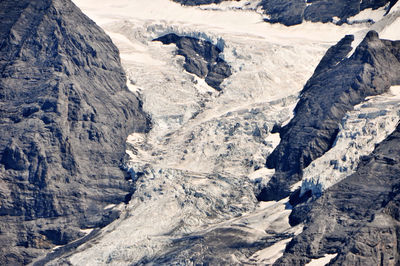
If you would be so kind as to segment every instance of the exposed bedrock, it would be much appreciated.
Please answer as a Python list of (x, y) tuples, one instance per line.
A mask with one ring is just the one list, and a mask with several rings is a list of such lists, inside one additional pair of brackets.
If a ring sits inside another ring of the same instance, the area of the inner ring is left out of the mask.
[(79, 229), (101, 227), (115, 219), (119, 215), (103, 208), (108, 205), (121, 202), (132, 189), (120, 168), (121, 159), (125, 153), (125, 142), (127, 135), (133, 132), (144, 132), (149, 126), (149, 121), (141, 110), (139, 100), (126, 89), (126, 78), (120, 63), (119, 52), (110, 39), (94, 22), (89, 19), (69, 0), (35, 0), (9, 1), (0, 2), (0, 163), (0, 265), (27, 264), (34, 258), (47, 252), (56, 245), (64, 245), (84, 235)]
[(244, 264), (237, 258), (248, 258), (256, 252), (262, 249), (269, 247), (278, 242), (290, 238), (294, 234), (286, 233), (277, 234), (257, 239), (257, 236), (252, 232), (248, 232), (245, 226), (231, 226), (233, 227), (215, 228), (204, 234), (192, 235), (174, 240), (170, 246), (168, 251), (155, 259), (144, 259), (137, 264), (173, 265), (193, 265), (239, 265)]
[(306, 1), (300, 0), (264, 0), (262, 4), (264, 11), (269, 17), (266, 21), (273, 23), (281, 23), (288, 26), (299, 24), (304, 21), (319, 22), (335, 22), (341, 24), (346, 23), (348, 18), (356, 15), (362, 11), (371, 8), (374, 10), (386, 6), (389, 2), (388, 11), (398, 0), (371, 0), (367, 1), (351, 0), (310, 0)]
[[(304, 21), (319, 22), (334, 22), (339, 24), (348, 23), (348, 18), (356, 15), (366, 9), (371, 9), (375, 10), (382, 7), (387, 7), (387, 12), (398, 0), (324, 0), (261, 0), (260, 5), (268, 18), (264, 20), (271, 23), (280, 23), (289, 26), (300, 24)], [(218, 4), (225, 0), (172, 0), (184, 5), (193, 6), (213, 3)]]
[(387, 91), (391, 86), (400, 84), (400, 42), (396, 41), (381, 40), (376, 32), (371, 30), (349, 58), (346, 57), (352, 49), (351, 44), (354, 36), (346, 36), (337, 44), (330, 48), (301, 92), (300, 99), (294, 111), (295, 115), (287, 125), (280, 129), (281, 142), (268, 158), (266, 164), (268, 168), (272, 168), (276, 170), (275, 174), (258, 196), (259, 200), (276, 200), (288, 196), (292, 185), (301, 180), (302, 170), (309, 165), (312, 161), (321, 156), (331, 148), (338, 132), (340, 122), (347, 112), (352, 110), (354, 106), (363, 101), (368, 96), (378, 95)]
[(304, 231), (293, 239), (287, 246), (283, 257), (277, 261), (275, 265), (303, 265), (314, 258), (320, 258), (327, 254), (338, 254), (329, 265), (400, 265), (400, 259), (399, 253), (400, 217), (400, 125), (396, 130), (385, 140), (377, 146), (372, 154), (363, 158), (354, 174), (330, 188), (318, 199), (310, 205), (304, 203), (296, 206), (290, 217), (290, 222), (294, 225), (301, 222), (305, 223)]
[(175, 43), (177, 47), (177, 54), (184, 56), (185, 60), (184, 69), (190, 73), (194, 74), (201, 78), (204, 78), (206, 83), (210, 86), (219, 91), (222, 90), (220, 86), (223, 80), (232, 75), (231, 68), (219, 55), (222, 51), (215, 45), (207, 41), (200, 40), (192, 37), (183, 36), (179, 36), (173, 33), (155, 39), (154, 41), (159, 41), (165, 44)]

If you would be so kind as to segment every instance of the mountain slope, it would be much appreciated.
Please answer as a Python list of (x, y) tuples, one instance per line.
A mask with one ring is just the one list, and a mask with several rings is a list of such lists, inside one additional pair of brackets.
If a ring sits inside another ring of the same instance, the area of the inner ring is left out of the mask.
[(291, 215), (292, 223), (298, 223), (303, 220), (305, 224), (304, 231), (290, 242), (286, 248), (284, 256), (277, 261), (275, 265), (302, 265), (308, 262), (313, 258), (323, 257), (327, 254), (338, 254), (331, 262), (331, 265), (396, 265), (400, 264), (399, 249), (399, 187), (400, 161), (399, 154), (400, 126), (384, 141), (378, 145), (372, 154), (363, 158), (355, 174), (350, 176), (327, 190), (325, 194), (312, 204), (304, 204), (297, 206)]
[(370, 31), (351, 56), (347, 58), (352, 49), (351, 45), (354, 36), (348, 36), (343, 39), (335, 46), (330, 49), (317, 67), (313, 75), (307, 83), (301, 93), (299, 102), (294, 110), (295, 116), (286, 126), (280, 129), (281, 142), (267, 160), (267, 166), (276, 170), (275, 175), (259, 196), (259, 199), (268, 200), (274, 200), (283, 198), (289, 195), (290, 187), (302, 178), (302, 170), (309, 165), (312, 161), (326, 153), (332, 146), (339, 131), (339, 125), (346, 113), (353, 109), (353, 107), (363, 101), (366, 97), (381, 94), (389, 90), (391, 86), (400, 85), (400, 47), (398, 43), (379, 39), (376, 32)]
[(144, 132), (148, 127), (147, 118), (141, 110), (139, 100), (127, 90), (124, 72), (121, 67), (118, 51), (107, 35), (68, 0), (40, 1), (0, 1), (1, 22), (0, 33), (1, 38), (0, 49), (0, 131), (0, 228), (0, 265), (25, 264), (56, 245), (63, 245), (84, 235), (80, 229), (104, 226), (119, 215), (103, 208), (109, 204), (122, 202), (132, 188), (124, 178), (124, 173), (119, 169), (120, 161), (123, 156), (126, 136), (133, 131)]
[[(264, 21), (271, 23), (280, 23), (289, 26), (300, 24), (306, 21), (315, 22), (324, 22), (322, 23), (333, 22), (338, 24), (349, 23), (360, 23), (364, 22), (374, 23), (376, 19), (370, 16), (366, 16), (362, 13), (367, 13), (372, 11), (379, 10), (382, 15), (389, 12), (392, 6), (396, 4), (398, 0), (370, 0), (366, 1), (352, 0), (311, 0), (307, 1), (301, 0), (261, 0), (257, 1), (244, 0), (240, 8), (246, 9), (246, 6), (251, 6), (256, 2), (256, 6), (261, 8), (263, 13), (265, 14)], [(232, 2), (231, 6), (235, 7), (235, 1), (229, 0), (171, 0), (182, 4), (190, 6), (226, 3), (227, 7)], [(215, 4), (214, 8), (217, 8)]]
[[(319, 22), (334, 22), (339, 24), (351, 22), (351, 17), (355, 16), (365, 10), (370, 9), (374, 10), (386, 6), (388, 11), (398, 0), (381, 0), (363, 1), (353, 0), (349, 1), (337, 0), (332, 1), (326, 0), (309, 1), (295, 0), (282, 0), (278, 1), (266, 0), (263, 3), (263, 7), (265, 11), (270, 17), (265, 20), (274, 23), (281, 23), (289, 26), (298, 24), (304, 21)], [(370, 21), (374, 21), (371, 18)], [(368, 21), (369, 18), (365, 19)]]

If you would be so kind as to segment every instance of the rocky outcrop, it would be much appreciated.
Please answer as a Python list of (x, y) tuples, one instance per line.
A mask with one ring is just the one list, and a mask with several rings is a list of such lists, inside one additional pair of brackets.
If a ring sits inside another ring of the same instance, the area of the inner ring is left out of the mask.
[(222, 52), (218, 47), (207, 41), (205, 41), (191, 37), (185, 36), (181, 36), (171, 33), (158, 38), (153, 41), (161, 41), (164, 44), (168, 44), (175, 43), (178, 49), (177, 54), (184, 56), (185, 60), (184, 69), (189, 72), (196, 75), (201, 78), (204, 78), (206, 83), (210, 86), (219, 91), (222, 90), (220, 86), (224, 79), (228, 77), (232, 74), (230, 66), (218, 55)]
[(303, 23), (304, 15), (304, 11), (306, 8), (306, 1), (302, 0), (280, 0), (276, 1), (270, 0), (264, 0), (262, 4), (264, 11), (270, 18), (264, 20), (267, 22), (274, 23), (281, 23), (288, 26), (299, 24)]
[[(310, 0), (306, 1), (302, 0), (261, 0), (260, 5), (267, 16), (264, 20), (271, 23), (280, 23), (289, 26), (300, 24), (304, 21), (319, 22), (334, 22), (338, 24), (348, 23), (349, 18), (358, 14), (365, 9), (371, 9), (375, 10), (379, 8), (387, 6), (387, 12), (399, 0), (369, 0), (365, 1), (353, 0)], [(215, 3), (218, 4), (225, 0), (172, 0), (181, 4), (191, 6), (209, 4)], [(373, 22), (371, 19), (369, 22)]]
[(314, 1), (292, 0), (281, 0), (277, 1), (269, 0), (265, 0), (261, 3), (265, 12), (269, 17), (266, 21), (273, 23), (281, 23), (288, 26), (299, 24), (304, 21), (319, 22), (323, 22), (323, 23), (336, 21), (337, 24), (347, 23), (349, 18), (356, 15), (362, 11), (371, 8), (375, 10), (388, 4), (388, 11), (398, 0), (377, 0), (363, 1), (353, 0), (349, 1), (339, 0), (318, 0)]
[(267, 159), (266, 166), (276, 170), (275, 174), (259, 195), (259, 200), (273, 200), (280, 199), (289, 195), (290, 186), (297, 182), (301, 179), (302, 170), (309, 165), (312, 161), (321, 156), (332, 147), (339, 129), (339, 124), (346, 113), (351, 110), (368, 96), (376, 95), (386, 92), (391, 86), (400, 84), (400, 42), (380, 40), (376, 32), (372, 31), (367, 34), (365, 38), (350, 57), (345, 57), (351, 50), (352, 36), (347, 36), (335, 46), (330, 48), (301, 92), (300, 99), (294, 111), (296, 115), (286, 126), (280, 129), (281, 142)]
[(294, 235), (287, 233), (275, 234), (267, 237), (259, 238), (253, 232), (249, 232), (246, 227), (235, 226), (237, 227), (215, 228), (204, 234), (192, 235), (177, 239), (170, 245), (168, 252), (154, 259), (145, 259), (136, 264), (143, 265), (144, 264), (165, 265), (239, 265), (245, 264), (237, 258), (248, 258), (256, 252), (269, 247), (280, 241), (290, 238)]
[(56, 245), (64, 245), (84, 235), (79, 229), (101, 227), (115, 219), (119, 214), (103, 208), (109, 204), (122, 202), (127, 194), (133, 190), (120, 168), (121, 160), (125, 152), (125, 141), (128, 134), (135, 131), (142, 132), (148, 129), (149, 123), (147, 117), (141, 110), (140, 101), (127, 90), (125, 77), (120, 62), (118, 51), (109, 38), (94, 22), (89, 19), (69, 0), (0, 1), (1, 26), (0, 31), (0, 220), (0, 265), (26, 264), (36, 257), (43, 254)]
[(311, 204), (304, 203), (297, 206), (291, 214), (290, 220), (293, 225), (301, 222), (305, 223), (304, 231), (290, 242), (286, 248), (284, 256), (277, 261), (275, 265), (303, 265), (313, 258), (319, 258), (327, 254), (339, 254), (332, 260), (330, 265), (400, 265), (399, 251), (400, 219), (400, 144), (400, 125), (393, 133), (377, 147), (371, 155), (364, 157), (355, 173), (327, 190), (322, 197)]

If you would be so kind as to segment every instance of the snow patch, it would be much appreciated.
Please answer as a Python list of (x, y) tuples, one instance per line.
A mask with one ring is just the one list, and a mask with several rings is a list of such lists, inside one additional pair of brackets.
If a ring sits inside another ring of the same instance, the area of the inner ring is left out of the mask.
[[(259, 208), (254, 213), (256, 214), (258, 211), (263, 217), (258, 216), (258, 217), (255, 221), (259, 220), (262, 224), (262, 226), (258, 226), (260, 230), (265, 230), (266, 227), (270, 231), (274, 231), (277, 233), (290, 233), (294, 236), (299, 235), (303, 230), (303, 226), (299, 225), (294, 227), (287, 226), (289, 222), (288, 217), (291, 213), (291, 209), (286, 207), (290, 198), (286, 198), (277, 202), (273, 201), (265, 202), (259, 202)], [(271, 246), (256, 252), (248, 259), (248, 263), (255, 264), (271, 265), (278, 259), (283, 255), (285, 249), (287, 244), (291, 241), (293, 237), (289, 237), (280, 241), (279, 241)], [(253, 222), (252, 225), (258, 224)], [(276, 221), (281, 221), (277, 224)]]
[(88, 228), (90, 229), (80, 229), (80, 231), (86, 235), (90, 234), (94, 229), (92, 228)]
[[(337, 24), (341, 19), (339, 17), (335, 16), (333, 17), (332, 18), (332, 23)], [(310, 5), (312, 4), (307, 4)]]
[(389, 13), (390, 14), (400, 11), (400, 2), (397, 2), (391, 9)]
[(265, 265), (271, 265), (283, 255), (285, 249), (287, 244), (292, 240), (292, 238), (288, 238), (288, 239), (281, 240), (281, 241), (265, 249), (256, 252), (250, 259), (250, 260), (254, 260)]
[(400, 17), (398, 17), (393, 23), (383, 29), (380, 35), (380, 38), (384, 39), (395, 40), (400, 40)]
[(113, 208), (117, 205), (115, 204), (110, 204), (106, 206), (105, 205), (104, 210), (105, 210)]
[(379, 33), (380, 37), (384, 39), (399, 40), (400, 38), (399, 28), (400, 8), (400, 2), (398, 2), (392, 8), (389, 13), (384, 16), (379, 20), (368, 28), (367, 29), (363, 29), (359, 31), (354, 34), (354, 40), (351, 45), (352, 49), (347, 56), (347, 58), (351, 57), (354, 53), (355, 50), (365, 37), (368, 31), (373, 30)]
[(400, 25), (400, 1), (398, 1), (391, 9), (384, 19), (382, 19), (380, 23), (377, 26), (377, 30), (380, 34), (380, 38), (394, 40), (400, 40), (400, 33), (399, 29)]
[(264, 168), (260, 168), (249, 175), (249, 179), (253, 182), (264, 183), (266, 184), (268, 182), (275, 172), (275, 170), (273, 169)]
[(306, 266), (324, 266), (328, 264), (331, 260), (337, 256), (337, 254), (327, 254), (323, 257), (318, 259), (314, 259), (310, 261), (312, 262), (307, 263)]
[(386, 13), (389, 3), (385, 6), (374, 10), (371, 8), (369, 8), (362, 11), (356, 15), (347, 19), (349, 23), (361, 23), (370, 22), (374, 23), (382, 19)]

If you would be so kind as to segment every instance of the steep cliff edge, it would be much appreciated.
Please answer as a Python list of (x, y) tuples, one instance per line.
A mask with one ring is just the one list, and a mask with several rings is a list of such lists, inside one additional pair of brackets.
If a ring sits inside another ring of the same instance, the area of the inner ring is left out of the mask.
[(321, 156), (331, 148), (336, 138), (339, 128), (339, 124), (344, 115), (368, 96), (378, 95), (387, 91), (391, 86), (400, 84), (400, 49), (399, 42), (395, 41), (381, 40), (376, 32), (371, 30), (349, 58), (353, 36), (347, 36), (327, 52), (301, 93), (299, 101), (294, 111), (296, 115), (287, 125), (280, 129), (281, 142), (267, 160), (267, 166), (276, 170), (275, 174), (259, 195), (259, 199), (264, 200), (280, 199), (289, 195), (290, 187), (302, 178), (302, 170), (309, 165), (312, 161)]
[[(299, 24), (304, 21), (319, 22), (334, 22), (339, 24), (346, 23), (352, 23), (349, 19), (367, 9), (377, 10), (386, 6), (387, 12), (398, 0), (368, 0), (370, 1), (348, 0), (310, 0), (306, 1), (300, 0), (278, 0), (280, 1), (263, 0), (262, 5), (269, 18), (265, 20), (272, 23), (281, 23), (288, 26)], [(365, 19), (365, 22), (375, 22), (371, 19)]]
[(84, 235), (80, 229), (103, 226), (117, 217), (119, 213), (112, 213), (104, 209), (107, 205), (124, 201), (125, 197), (133, 188), (125, 179), (119, 165), (124, 155), (126, 138), (129, 133), (147, 131), (149, 124), (146, 115), (141, 111), (140, 102), (127, 88), (117, 49), (106, 34), (88, 18), (69, 0), (24, 1), (0, 1), (1, 26), (0, 31), (0, 229), (0, 264), (4, 265), (29, 263), (32, 259), (44, 253), (56, 245), (63, 245)]
[(399, 254), (399, 244), (400, 222), (399, 216), (400, 196), (399, 190), (400, 184), (400, 159), (399, 155), (400, 125), (396, 130), (383, 142), (379, 144), (371, 155), (364, 157), (357, 170), (354, 174), (327, 190), (325, 194), (312, 204), (301, 204), (296, 207), (290, 217), (292, 224), (305, 223), (304, 231), (290, 242), (286, 248), (284, 256), (277, 261), (275, 265), (303, 265), (313, 259), (324, 257), (327, 254), (335, 254), (329, 265), (399, 265), (400, 261)]
[[(256, 6), (261, 8), (265, 16), (264, 21), (271, 23), (280, 23), (289, 26), (300, 24), (306, 21), (327, 23), (332, 22), (339, 24), (348, 23), (350, 24), (364, 22), (373, 23), (377, 21), (362, 14), (359, 19), (352, 20), (353, 18), (364, 11), (369, 12), (369, 9), (375, 11), (379, 10), (383, 11), (382, 15), (387, 12), (396, 4), (398, 0), (368, 0), (364, 1), (354, 0), (305, 0), (259, 0)], [(231, 0), (171, 0), (183, 5), (192, 6), (214, 4), (219, 4), (223, 2), (238, 2), (239, 0), (235, 1)], [(249, 6), (255, 2), (242, 0), (245, 6)]]

